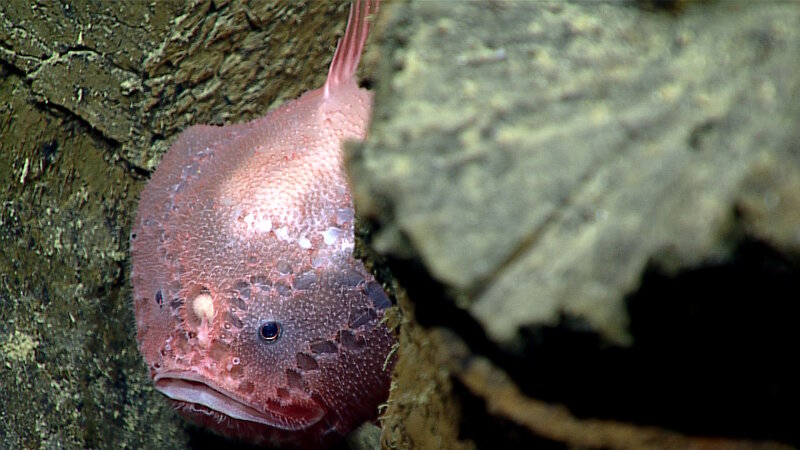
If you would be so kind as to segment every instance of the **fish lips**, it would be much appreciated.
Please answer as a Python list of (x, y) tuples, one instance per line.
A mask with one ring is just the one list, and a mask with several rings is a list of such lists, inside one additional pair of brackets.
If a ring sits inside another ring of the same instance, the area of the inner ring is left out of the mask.
[(204, 376), (190, 371), (174, 371), (156, 374), (153, 380), (157, 390), (173, 401), (200, 405), (210, 410), (237, 420), (251, 422), (289, 431), (299, 430), (311, 427), (325, 415), (325, 410), (312, 399), (308, 399), (300, 402), (292, 401), (286, 404), (276, 401), (267, 401), (263, 408), (256, 407), (251, 403), (232, 395)]

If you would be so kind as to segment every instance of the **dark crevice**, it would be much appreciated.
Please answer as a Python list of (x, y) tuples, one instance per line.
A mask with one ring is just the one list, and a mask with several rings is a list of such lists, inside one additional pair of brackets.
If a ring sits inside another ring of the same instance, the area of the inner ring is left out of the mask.
[[(34, 101), (34, 106), (45, 114), (53, 114), (62, 116), (67, 124), (74, 124), (80, 127), (78, 132), (89, 134), (95, 141), (105, 143), (97, 146), (100, 148), (108, 148), (109, 163), (121, 166), (128, 173), (140, 179), (149, 178), (151, 171), (136, 165), (126, 159), (114, 157), (114, 153), (121, 148), (121, 143), (114, 139), (104, 134), (80, 116), (64, 106), (49, 102)], [(42, 153), (46, 153), (43, 148)]]
[(15, 75), (22, 79), (25, 79), (26, 74), (23, 70), (7, 61), (0, 58), (0, 75), (6, 76), (5, 72), (9, 74)]
[(215, 450), (219, 449), (242, 450), (252, 450), (263, 449), (263, 447), (252, 445), (237, 441), (234, 441), (219, 435), (213, 433), (204, 428), (198, 427), (194, 425), (185, 425), (189, 439), (187, 448), (191, 450)]
[(458, 439), (473, 441), (478, 449), (489, 449), (494, 448), (511, 450), (516, 449), (561, 450), (567, 448), (565, 444), (557, 442), (535, 435), (528, 429), (505, 418), (489, 415), (485, 401), (481, 398), (473, 396), (467, 388), (457, 381), (453, 384), (454, 394), (460, 399), (462, 412)]
[[(112, 137), (105, 134), (100, 130), (95, 127), (88, 121), (67, 107), (53, 102), (37, 100), (37, 94), (35, 94), (31, 87), (33, 81), (24, 71), (4, 60), (0, 60), (0, 64), (1, 68), (0, 73), (5, 72), (19, 76), (25, 83), (33, 99), (33, 105), (44, 114), (51, 114), (60, 115), (66, 119), (71, 119), (70, 122), (78, 125), (83, 133), (87, 133), (97, 141), (105, 143), (105, 145), (99, 145), (100, 148), (107, 147), (110, 151), (110, 155), (121, 147), (122, 143)], [(116, 164), (120, 164), (127, 172), (139, 178), (148, 178), (150, 175), (150, 171), (138, 166), (123, 158), (111, 158), (110, 161)], [(46, 152), (47, 149), (43, 149), (44, 156), (49, 157), (53, 152)]]
[(61, 57), (67, 56), (73, 53), (80, 54), (88, 53), (102, 57), (104, 54), (95, 49), (83, 44), (64, 44), (61, 48), (58, 54), (60, 58)]
[(124, 159), (120, 161), (129, 172), (135, 176), (140, 179), (146, 179), (150, 177), (151, 171), (148, 170), (137, 165), (133, 164), (128, 161)]
[(448, 288), (431, 277), (419, 261), (390, 258), (386, 261), (394, 274), (406, 290), (415, 305), (416, 319), (421, 326), (426, 327), (445, 326), (455, 331), (465, 342), (472, 352), (487, 357), (495, 364), (504, 368), (524, 391), (527, 384), (523, 380), (536, 368), (536, 362), (510, 353), (491, 342), (481, 325), (465, 310), (457, 307), (449, 300), (452, 296)]
[(635, 0), (641, 8), (648, 11), (664, 11), (669, 13), (676, 14), (683, 12), (684, 8), (686, 7), (689, 0)]
[(800, 445), (796, 406), (800, 399), (800, 371), (794, 367), (800, 335), (796, 322), (800, 316), (800, 269), (767, 245), (750, 240), (740, 241), (729, 259), (667, 276), (652, 266), (644, 273), (640, 289), (626, 299), (634, 345), (627, 349), (608, 344), (580, 319), (564, 316), (558, 326), (539, 326), (518, 330), (520, 346), (511, 351), (491, 343), (480, 324), (464, 310), (455, 306), (446, 287), (433, 280), (417, 260), (389, 259), (389, 265), (414, 302), (419, 323), (426, 327), (445, 326), (455, 331), (475, 354), (483, 355), (507, 372), (525, 394), (549, 402), (564, 404), (577, 416), (618, 420), (644, 425), (661, 426), (692, 435), (777, 440)]
[[(121, 143), (115, 139), (106, 135), (101, 131), (95, 127), (89, 122), (79, 115), (65, 106), (45, 100), (45, 101), (35, 100), (34, 105), (44, 113), (53, 113), (53, 111), (60, 113), (65, 117), (69, 117), (85, 126), (86, 131), (90, 132), (96, 139), (106, 142), (110, 146), (117, 149)], [(30, 84), (30, 80), (26, 80), (26, 82)]]
[(631, 381), (641, 392), (626, 389), (630, 394), (616, 403), (630, 416), (698, 434), (716, 434), (764, 439), (776, 439), (800, 444), (800, 432), (796, 426), (800, 416), (796, 408), (800, 395), (800, 371), (794, 363), (800, 341), (800, 328), (796, 324), (800, 311), (797, 294), (800, 290), (800, 269), (769, 246), (753, 240), (741, 241), (729, 261), (682, 272), (673, 277), (663, 275), (653, 268), (644, 275), (641, 289), (627, 300), (634, 343), (627, 362)]
[[(7, 45), (7, 42), (0, 41), (0, 48), (5, 50), (14, 57), (21, 59), (30, 59), (37, 60), (41, 64), (48, 56), (47, 54), (43, 54), (38, 56), (29, 54), (25, 54), (17, 51), (11, 46)], [(25, 71), (6, 60), (4, 58), (0, 63), (6, 64), (14, 68), (18, 71), (24, 75), (28, 75)]]

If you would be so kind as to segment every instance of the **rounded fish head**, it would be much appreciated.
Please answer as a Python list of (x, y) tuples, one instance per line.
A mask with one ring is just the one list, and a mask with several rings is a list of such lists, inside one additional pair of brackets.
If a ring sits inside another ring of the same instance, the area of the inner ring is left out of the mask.
[(153, 277), (149, 283), (138, 273), (134, 274), (135, 298), (139, 343), (157, 389), (172, 400), (185, 416), (220, 433), (253, 442), (277, 445), (325, 446), (376, 415), (376, 407), (388, 394), (390, 368), (385, 365), (395, 339), (381, 320), (390, 302), (382, 288), (357, 260), (349, 258), (317, 267), (278, 265), (271, 271), (255, 272), (221, 284), (193, 282), (170, 289), (170, 284)]

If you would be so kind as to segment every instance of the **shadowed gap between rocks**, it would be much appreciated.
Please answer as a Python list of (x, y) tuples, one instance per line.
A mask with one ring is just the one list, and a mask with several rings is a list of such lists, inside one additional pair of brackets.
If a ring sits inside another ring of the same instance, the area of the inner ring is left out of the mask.
[[(800, 375), (791, 365), (792, 345), (800, 340), (800, 331), (791, 325), (800, 311), (792, 296), (800, 290), (798, 267), (768, 246), (752, 240), (742, 240), (726, 260), (668, 275), (652, 264), (643, 275), (640, 289), (626, 299), (634, 344), (627, 349), (604, 342), (581, 318), (562, 316), (559, 326), (533, 327), (521, 330), (522, 358), (491, 344), (480, 325), (463, 310), (444, 299), (450, 298), (444, 287), (431, 278), (415, 260), (390, 260), (389, 264), (408, 288), (410, 297), (415, 299), (418, 320), (424, 327), (445, 326), (455, 331), (467, 344), (473, 353), (488, 357), (493, 363), (505, 369), (523, 392), (534, 398), (565, 405), (578, 417), (611, 419), (643, 425), (661, 426), (694, 435), (777, 440), (800, 445), (793, 415), (786, 413), (800, 398), (796, 382)], [(475, 422), (486, 416), (479, 399), (465, 403), (461, 435), (480, 443), (485, 430), (475, 431)], [(558, 445), (497, 419), (492, 427), (516, 432), (489, 434), (493, 439), (507, 434), (509, 445), (534, 442), (538, 445)]]

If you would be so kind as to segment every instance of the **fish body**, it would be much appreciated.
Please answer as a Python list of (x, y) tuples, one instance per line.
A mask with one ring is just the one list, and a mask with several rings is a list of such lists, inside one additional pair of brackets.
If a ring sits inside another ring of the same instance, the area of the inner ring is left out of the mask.
[(169, 398), (183, 415), (222, 434), (253, 443), (297, 447), (326, 447), (377, 413), (377, 406), (387, 398), (391, 364), (385, 364), (396, 339), (381, 320), (391, 302), (378, 282), (353, 255), (355, 214), (343, 162), (342, 143), (365, 138), (371, 110), (371, 93), (357, 86), (354, 74), (368, 31), (367, 15), (375, 11), (377, 2), (354, 2), (345, 35), (337, 48), (326, 84), (251, 122), (220, 127), (200, 125), (188, 128), (172, 145), (142, 192), (131, 236), (133, 295), (138, 344), (157, 390)]

